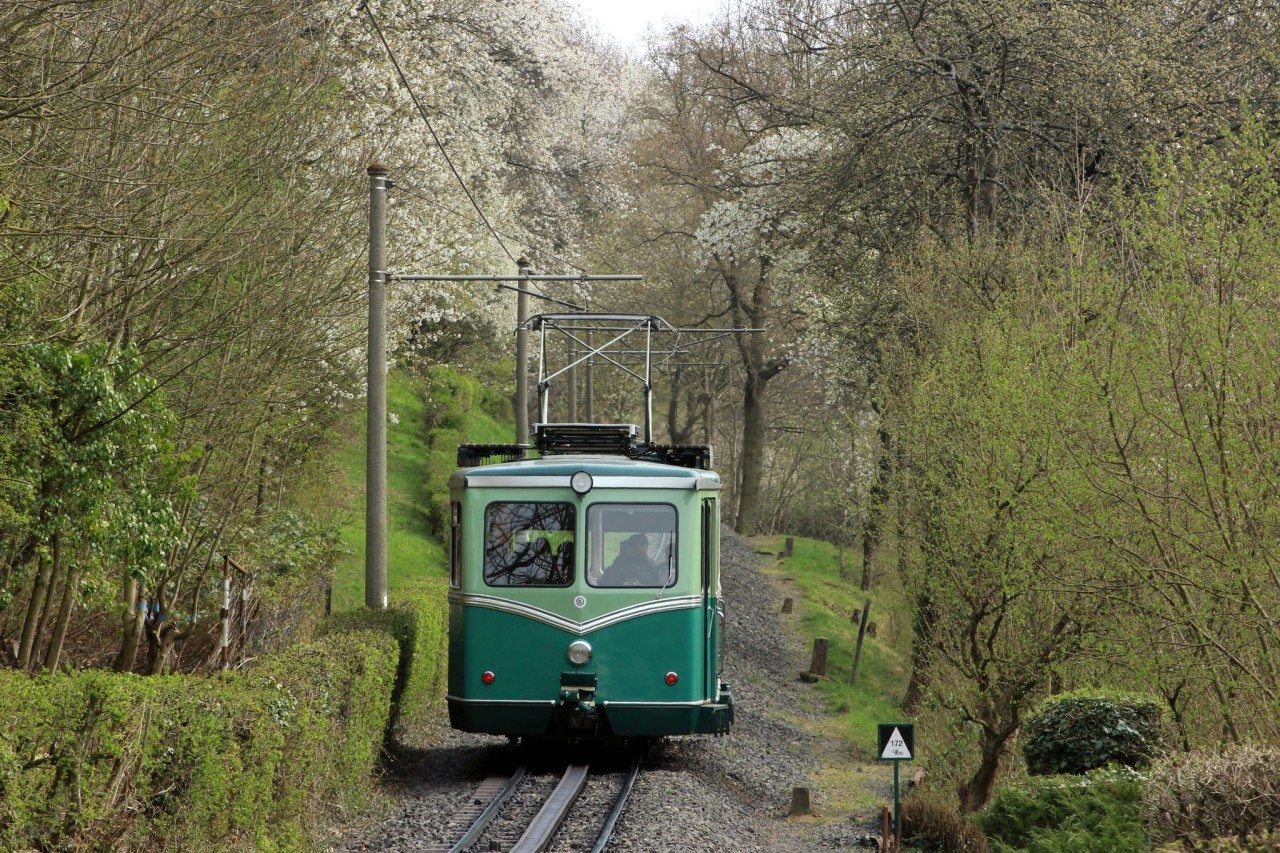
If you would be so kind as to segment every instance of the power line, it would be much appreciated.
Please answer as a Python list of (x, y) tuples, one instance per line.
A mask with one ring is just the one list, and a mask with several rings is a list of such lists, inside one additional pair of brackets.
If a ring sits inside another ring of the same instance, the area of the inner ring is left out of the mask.
[[(466, 221), (477, 224), (483, 224), (462, 212), (455, 209), (430, 197), (420, 190), (408, 185), (397, 183), (394, 188), (405, 193), (410, 196)], [(538, 249), (521, 237), (499, 230), (497, 234), (540, 254), (559, 261), (579, 272), (587, 274), (587, 269), (553, 252)]]
[(367, 0), (361, 0), (360, 6), (367, 14), (402, 83), (450, 170), (483, 223), (499, 244), (503, 251), (514, 265), (517, 262), (481, 208), (452, 161), (430, 121), (425, 109), (417, 96), (386, 38)]

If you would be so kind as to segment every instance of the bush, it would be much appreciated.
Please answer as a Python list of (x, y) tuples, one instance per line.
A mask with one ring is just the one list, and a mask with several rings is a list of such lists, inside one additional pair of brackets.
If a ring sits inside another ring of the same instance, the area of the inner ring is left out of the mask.
[(288, 693), (278, 695), (270, 711), (290, 729), (280, 804), (287, 817), (305, 818), (308, 812), (331, 815), (333, 808), (348, 810), (362, 807), (368, 794), (370, 776), (380, 755), (390, 714), (399, 656), (397, 645), (385, 632), (366, 630), (331, 634), (316, 641), (296, 646), (262, 662), (253, 673), (268, 688), (279, 684)]
[(1111, 764), (1145, 768), (1161, 751), (1167, 737), (1168, 728), (1163, 705), (1150, 698), (1133, 696), (1068, 694), (1047, 700), (1023, 727), (1023, 748), (1028, 771), (1031, 775), (1080, 774)]
[(1280, 775), (1276, 771), (1280, 758), (1280, 749), (1243, 746), (1216, 753), (1190, 753), (1160, 764), (1152, 772), (1145, 796), (1145, 811), (1152, 836), (1156, 839), (1191, 843), (1240, 834), (1247, 836), (1265, 829), (1280, 827)]
[(179, 676), (146, 678), (95, 672), (34, 678), (13, 672), (0, 674), (0, 711), (7, 723), (0, 731), (0, 849), (114, 849), (236, 849), (265, 836), (271, 823), (273, 787), (285, 744), (285, 729), (271, 717), (265, 697), (239, 676), (197, 680)]
[(418, 739), (431, 712), (441, 707), (447, 668), (447, 581), (420, 581), (398, 590), (397, 595), (401, 600), (385, 611), (351, 611), (333, 616), (326, 629), (331, 632), (349, 631), (367, 627), (375, 627), (390, 634), (400, 646), (396, 684), (392, 696), (392, 710), (388, 732), (394, 745)]
[(927, 793), (910, 794), (903, 802), (901, 816), (903, 840), (927, 849), (939, 849), (947, 853), (985, 853), (989, 849), (984, 835), (974, 823), (951, 807), (940, 802)]
[(1233, 837), (1221, 838), (1206, 842), (1197, 842), (1193, 849), (1199, 853), (1280, 853), (1280, 830), (1275, 831), (1263, 830), (1262, 832), (1244, 837)]
[(0, 849), (186, 850), (305, 849), (334, 810), (361, 804), (383, 740), (398, 657), (395, 642), (383, 633), (360, 631), (326, 637), (268, 659), (252, 672), (219, 674), (211, 678), (176, 676), (146, 678), (95, 671), (32, 678), (17, 672), (0, 673)]
[(1146, 850), (1147, 842), (1142, 807), (1144, 777), (1130, 769), (1094, 771), (1084, 776), (1036, 777), (1023, 784), (1001, 788), (980, 817), (981, 827), (998, 851), (1027, 850), (1037, 853), (1099, 853)]

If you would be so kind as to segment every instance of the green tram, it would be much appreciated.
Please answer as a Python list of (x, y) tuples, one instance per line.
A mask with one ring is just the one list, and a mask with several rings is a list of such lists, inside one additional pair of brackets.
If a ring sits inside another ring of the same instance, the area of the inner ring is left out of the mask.
[(709, 447), (660, 447), (637, 438), (637, 428), (629, 425), (539, 424), (535, 429), (536, 459), (521, 445), (463, 445), (450, 483), (452, 507), (448, 703), (451, 725), (460, 730), (518, 737), (623, 738), (728, 732), (734, 716), (729, 686), (722, 681), (724, 612), (719, 573), (719, 476), (710, 469)]

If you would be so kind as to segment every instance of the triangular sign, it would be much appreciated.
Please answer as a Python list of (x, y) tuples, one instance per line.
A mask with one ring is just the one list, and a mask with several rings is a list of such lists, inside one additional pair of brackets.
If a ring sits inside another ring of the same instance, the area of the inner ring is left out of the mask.
[(910, 760), (912, 756), (905, 740), (901, 734), (899, 729), (895, 726), (880, 757), (881, 760)]

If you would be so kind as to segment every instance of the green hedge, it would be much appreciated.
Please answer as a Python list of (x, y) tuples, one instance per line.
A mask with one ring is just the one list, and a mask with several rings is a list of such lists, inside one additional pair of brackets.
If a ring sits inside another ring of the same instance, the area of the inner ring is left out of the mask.
[(302, 850), (309, 846), (320, 817), (362, 803), (387, 722), (398, 657), (396, 643), (382, 632), (362, 631), (330, 635), (267, 659), (253, 671), (202, 678), (181, 676), (143, 678), (95, 671), (34, 678), (10, 671), (0, 675), (0, 849)]
[(392, 717), (387, 731), (393, 741), (404, 742), (419, 739), (431, 714), (442, 706), (447, 665), (447, 580), (424, 580), (396, 590), (397, 601), (386, 611), (350, 611), (335, 615), (326, 628), (331, 632), (373, 627), (388, 633), (400, 643), (400, 661), (392, 702)]

